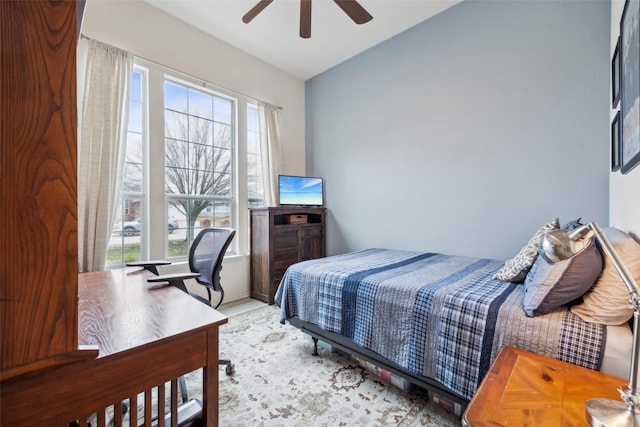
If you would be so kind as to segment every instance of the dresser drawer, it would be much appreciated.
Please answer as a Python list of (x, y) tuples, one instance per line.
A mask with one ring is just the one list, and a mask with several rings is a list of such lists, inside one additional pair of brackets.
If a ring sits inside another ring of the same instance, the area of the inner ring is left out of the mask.
[(298, 238), (298, 232), (297, 228), (291, 229), (281, 228), (276, 231), (273, 235), (273, 240), (272, 244), (276, 251), (281, 248), (293, 248), (297, 247), (299, 243)]

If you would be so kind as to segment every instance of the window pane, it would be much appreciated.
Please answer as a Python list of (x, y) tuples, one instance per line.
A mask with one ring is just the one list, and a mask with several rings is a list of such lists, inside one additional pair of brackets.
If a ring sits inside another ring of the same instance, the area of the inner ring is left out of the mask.
[(132, 132), (128, 132), (125, 150), (125, 161), (127, 162), (142, 163), (142, 134)]
[(231, 225), (231, 209), (232, 201), (217, 201), (214, 203), (207, 203), (205, 208), (200, 213), (195, 224), (195, 236), (199, 232), (201, 228), (212, 226), (227, 227)]
[(142, 103), (142, 80), (143, 78), (142, 73), (134, 71), (132, 75), (130, 94), (130, 101), (137, 103)]
[(122, 185), (122, 191), (130, 193), (142, 193), (142, 185), (143, 181), (142, 176), (142, 164), (132, 163), (124, 163), (124, 169)]
[(174, 194), (189, 194), (189, 176), (188, 169), (182, 168), (173, 167), (165, 166), (165, 176), (166, 192)]
[(257, 176), (248, 176), (248, 196), (249, 200), (260, 200), (264, 198), (262, 190), (261, 180), (259, 180)]
[(165, 183), (167, 198), (167, 212), (170, 218), (175, 218), (180, 225), (168, 238), (169, 256), (173, 258), (186, 258), (191, 243), (201, 228), (212, 225), (231, 224), (231, 208), (233, 204), (232, 194), (234, 115), (235, 104), (233, 100), (221, 98), (204, 90), (198, 90), (173, 82), (173, 92), (178, 92), (175, 87), (182, 87), (188, 98), (187, 110), (176, 110), (183, 107), (170, 100), (165, 101), (165, 150), (166, 154)]
[(216, 97), (214, 99), (214, 120), (219, 123), (232, 124), (232, 113), (233, 101), (222, 98)]
[(121, 173), (121, 193), (116, 220), (108, 243), (105, 267), (121, 267), (127, 262), (140, 260), (145, 254), (145, 248), (142, 247), (144, 228), (141, 220), (144, 216), (144, 187), (146, 131), (145, 127), (147, 111), (146, 102), (146, 85), (147, 73), (139, 68), (132, 72), (132, 77), (130, 90), (127, 140), (124, 147), (124, 161)]
[(138, 261), (141, 259), (141, 243), (142, 225), (140, 218), (142, 215), (142, 202), (141, 198), (135, 197), (124, 197), (118, 208), (119, 213), (110, 238), (107, 253), (105, 267), (111, 267), (120, 266), (127, 262)]
[(187, 162), (187, 150), (188, 144), (182, 141), (167, 138), (165, 141), (165, 165), (168, 166), (182, 168), (186, 168), (188, 163)]
[(171, 138), (184, 140), (184, 141), (188, 140), (188, 115), (167, 110), (165, 110), (165, 136)]
[(213, 226), (229, 226), (231, 217), (231, 201), (221, 202), (213, 202), (209, 200), (199, 200), (180, 197), (172, 197), (168, 199), (168, 212), (169, 218), (173, 218), (181, 226), (168, 235), (168, 239), (169, 257), (176, 258), (187, 257), (192, 241), (203, 228)]
[(196, 142), (202, 144), (213, 145), (212, 126), (212, 121), (195, 117), (190, 117), (189, 124), (190, 124), (189, 131), (189, 136), (188, 140), (192, 142)]
[(225, 148), (232, 148), (232, 127), (229, 125), (214, 123), (215, 146)]
[(247, 139), (247, 151), (248, 153), (257, 154), (259, 153), (259, 145), (258, 136), (256, 133), (252, 132), (248, 132)]
[(213, 147), (199, 144), (190, 144), (190, 149), (189, 168), (202, 171), (202, 175), (198, 179), (204, 184), (212, 178), (206, 176), (207, 171), (213, 172), (213, 161), (214, 151)]
[(211, 120), (212, 119), (213, 105), (213, 99), (211, 95), (207, 94), (191, 89), (190, 88), (188, 92), (189, 100), (189, 114), (192, 115)]
[(217, 196), (231, 196), (231, 178), (230, 174), (226, 173), (215, 173), (214, 176), (215, 181), (214, 194)]
[(213, 169), (217, 172), (230, 172), (231, 164), (231, 150), (223, 149), (217, 149), (216, 151), (217, 155), (215, 164)]
[(248, 107), (247, 110), (247, 128), (249, 132), (251, 132), (255, 133), (259, 131), (259, 129), (258, 110), (256, 108), (252, 107)]
[(188, 111), (187, 106), (188, 104), (187, 99), (187, 88), (182, 86), (177, 85), (170, 82), (165, 82), (164, 88), (165, 90), (164, 97), (165, 95), (165, 108), (173, 110), (186, 113)]
[(262, 167), (260, 159), (258, 155), (254, 154), (248, 154), (247, 160), (248, 170), (248, 176), (252, 176), (257, 178), (262, 176)]
[(168, 200), (168, 217), (174, 219), (180, 227), (168, 235), (167, 249), (169, 258), (180, 258), (187, 257), (193, 237), (189, 238), (187, 227), (187, 221), (184, 207), (178, 201), (178, 199), (169, 199)]
[(262, 207), (266, 205), (264, 201), (264, 190), (262, 172), (262, 163), (260, 153), (260, 144), (259, 133), (260, 131), (258, 109), (254, 106), (247, 106), (247, 180), (248, 202), (249, 208), (253, 208)]
[(143, 130), (142, 125), (142, 104), (133, 102), (130, 102), (130, 106), (128, 128), (129, 131), (133, 131), (141, 134)]

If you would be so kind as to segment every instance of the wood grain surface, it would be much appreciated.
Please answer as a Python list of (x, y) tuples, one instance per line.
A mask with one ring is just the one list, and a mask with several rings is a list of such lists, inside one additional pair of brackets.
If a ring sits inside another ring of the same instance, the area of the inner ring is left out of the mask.
[(0, 420), (8, 425), (33, 425), (35, 419), (39, 425), (63, 425), (74, 419), (82, 419), (106, 406), (114, 404), (202, 367), (204, 376), (203, 391), (204, 411), (208, 426), (218, 425), (218, 327), (228, 321), (225, 316), (174, 287), (158, 287), (145, 281), (150, 273), (131, 268), (83, 274), (79, 277), (79, 339), (81, 344), (94, 346), (100, 350), (97, 358), (68, 365), (33, 376), (24, 376), (3, 382), (0, 391)]
[(84, 1), (1, 1), (0, 6), (1, 71), (0, 84), (1, 101), (0, 108), (0, 168), (1, 172), (0, 189), (2, 212), (0, 219), (1, 236), (0, 241), (0, 283), (2, 354), (0, 365), (3, 379), (63, 363), (77, 350), (77, 187), (76, 50), (79, 11), (83, 8)]
[(462, 419), (464, 426), (589, 426), (585, 414), (585, 402), (592, 398), (605, 398), (621, 401), (618, 389), (626, 387), (626, 380), (529, 352), (511, 347), (506, 347), (502, 349), (469, 405)]

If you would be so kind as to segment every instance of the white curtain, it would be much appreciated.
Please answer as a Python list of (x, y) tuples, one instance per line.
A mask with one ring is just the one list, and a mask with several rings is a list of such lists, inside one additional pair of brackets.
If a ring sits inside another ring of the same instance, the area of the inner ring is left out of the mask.
[(79, 70), (78, 75), (81, 80), (78, 85), (80, 93), (78, 164), (78, 259), (80, 272), (98, 271), (104, 269), (107, 249), (117, 211), (128, 121), (129, 90), (133, 64), (133, 57), (127, 52), (94, 40), (82, 38), (78, 46), (79, 62)]
[(263, 183), (264, 189), (265, 202), (268, 207), (277, 206), (277, 193), (278, 177), (281, 168), (280, 164), (281, 160), (279, 127), (278, 120), (278, 109), (280, 108), (261, 101), (258, 104), (260, 131), (260, 149), (262, 164)]

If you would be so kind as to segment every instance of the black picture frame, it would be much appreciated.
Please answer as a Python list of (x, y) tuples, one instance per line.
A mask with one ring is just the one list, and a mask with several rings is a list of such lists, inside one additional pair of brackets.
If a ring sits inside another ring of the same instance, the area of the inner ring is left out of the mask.
[(620, 96), (620, 82), (621, 78), (620, 59), (619, 55), (620, 43), (620, 37), (618, 37), (614, 50), (611, 63), (612, 104), (612, 108), (616, 108), (619, 102)]
[(620, 148), (620, 111), (617, 111), (615, 116), (611, 124), (611, 171), (619, 171), (621, 163)]
[(640, 23), (640, 0), (626, 0), (624, 7), (620, 24), (620, 66), (621, 70), (620, 91), (620, 120), (621, 124), (620, 139), (621, 173), (626, 174), (640, 163)]

